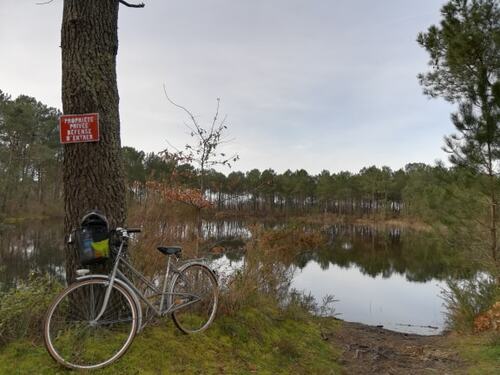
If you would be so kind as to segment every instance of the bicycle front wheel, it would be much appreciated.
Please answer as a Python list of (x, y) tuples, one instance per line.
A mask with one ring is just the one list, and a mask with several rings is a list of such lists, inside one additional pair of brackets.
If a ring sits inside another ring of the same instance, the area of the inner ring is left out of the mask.
[(137, 311), (133, 299), (125, 289), (115, 283), (112, 288), (107, 307), (101, 317), (97, 321), (96, 318), (100, 312), (104, 302), (104, 297), (109, 284), (108, 280), (94, 279), (89, 279), (72, 284), (58, 295), (48, 310), (44, 324), (44, 337), (45, 345), (50, 355), (61, 365), (74, 369), (97, 369), (110, 364), (124, 354), (130, 345), (137, 331)]
[(170, 305), (173, 310), (172, 317), (175, 324), (181, 331), (187, 334), (195, 333), (203, 331), (213, 322), (216, 313), (218, 300), (218, 287), (216, 278), (210, 269), (204, 265), (195, 263), (188, 266), (178, 274), (175, 277), (172, 281)]

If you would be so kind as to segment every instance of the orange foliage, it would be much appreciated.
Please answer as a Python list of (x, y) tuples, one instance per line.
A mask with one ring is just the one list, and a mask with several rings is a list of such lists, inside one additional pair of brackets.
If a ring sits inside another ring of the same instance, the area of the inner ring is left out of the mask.
[(212, 203), (205, 198), (202, 193), (200, 189), (194, 189), (176, 186), (169, 186), (165, 184), (159, 182), (153, 181), (149, 181), (145, 184), (147, 188), (159, 194), (168, 202), (179, 202), (187, 204), (200, 209), (212, 207)]
[(490, 330), (499, 331), (500, 333), (500, 301), (494, 304), (491, 309), (484, 313), (477, 316), (474, 320), (474, 332), (482, 332)]

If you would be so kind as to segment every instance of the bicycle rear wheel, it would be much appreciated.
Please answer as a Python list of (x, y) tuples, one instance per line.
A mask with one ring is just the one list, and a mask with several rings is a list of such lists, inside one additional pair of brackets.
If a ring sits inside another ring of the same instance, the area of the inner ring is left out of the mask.
[(172, 318), (176, 326), (183, 332), (187, 334), (200, 332), (206, 329), (214, 320), (217, 308), (218, 298), (218, 287), (216, 278), (210, 269), (202, 264), (191, 264), (173, 278), (171, 290), (170, 305), (173, 309)]
[(137, 311), (132, 298), (128, 292), (119, 285), (114, 283), (106, 310), (99, 320), (94, 321), (100, 311), (104, 301), (104, 295), (109, 284), (107, 280), (89, 279), (72, 284), (58, 295), (47, 312), (44, 324), (44, 337), (45, 345), (50, 355), (61, 365), (74, 369), (97, 369), (110, 364), (124, 354), (130, 345), (137, 331)]

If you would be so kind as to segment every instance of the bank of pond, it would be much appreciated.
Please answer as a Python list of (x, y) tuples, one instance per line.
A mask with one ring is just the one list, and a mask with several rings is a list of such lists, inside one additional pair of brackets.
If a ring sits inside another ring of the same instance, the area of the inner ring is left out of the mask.
[[(287, 267), (292, 277), (290, 287), (304, 294), (313, 296), (320, 304), (325, 297), (334, 296), (336, 301), (331, 313), (345, 320), (383, 326), (396, 331), (431, 335), (441, 333), (446, 327), (442, 294), (448, 279), (458, 280), (472, 276), (480, 270), (447, 245), (443, 240), (429, 232), (415, 231), (404, 227), (349, 224), (344, 223), (324, 225), (295, 222), (263, 221), (220, 220), (203, 222), (202, 231), (206, 254), (221, 274), (235, 272), (244, 262), (246, 249), (245, 244), (250, 241), (257, 225), (271, 231), (288, 230), (318, 235), (320, 240), (313, 243), (289, 243), (291, 256), (284, 255), (279, 261), (283, 267)], [(2, 227), (0, 239), (0, 288), (4, 291), (27, 279), (32, 272), (47, 273), (60, 279), (64, 279), (64, 233), (61, 225), (57, 225), (52, 221), (27, 221)], [(152, 228), (175, 243), (187, 241), (194, 225), (188, 221)]]

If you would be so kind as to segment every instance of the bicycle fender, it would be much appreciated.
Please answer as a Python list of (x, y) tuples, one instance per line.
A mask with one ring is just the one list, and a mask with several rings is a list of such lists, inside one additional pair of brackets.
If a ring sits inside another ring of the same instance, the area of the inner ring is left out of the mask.
[[(197, 261), (193, 261), (189, 262), (188, 260), (188, 262), (184, 264), (178, 268), (178, 272), (181, 273), (185, 269), (190, 266), (193, 265), (197, 265), (201, 266), (205, 268), (213, 275), (215, 280), (216, 280), (217, 287), (219, 287), (219, 279), (218, 274), (204, 263)], [(173, 281), (172, 279), (172, 283), (173, 285)]]
[[(143, 327), (142, 326), (142, 308), (139, 300), (137, 296), (133, 290), (122, 280), (118, 278), (115, 278), (115, 282), (128, 291), (134, 302), (137, 312), (138, 320), (137, 333), (141, 332)], [(110, 279), (108, 275), (100, 274), (89, 274), (91, 275), (80, 276), (76, 278), (77, 281), (81, 281), (91, 279), (96, 279), (109, 280)]]

